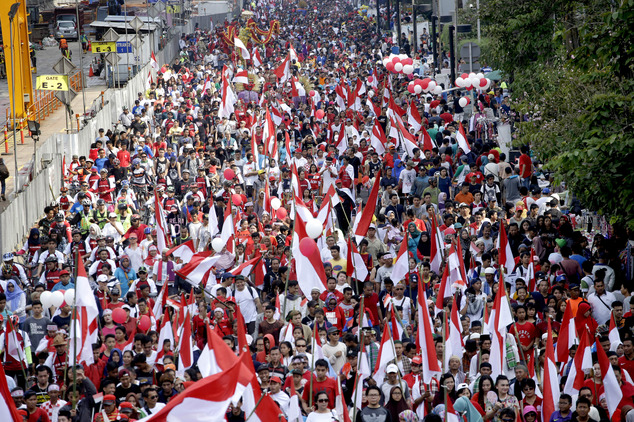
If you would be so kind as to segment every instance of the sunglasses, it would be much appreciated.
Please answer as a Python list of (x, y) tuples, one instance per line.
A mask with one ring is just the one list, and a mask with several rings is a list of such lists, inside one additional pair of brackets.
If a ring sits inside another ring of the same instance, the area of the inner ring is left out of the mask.
[(329, 402), (329, 400), (327, 399), (320, 399), (318, 400), (317, 401), (317, 402), (322, 403)]

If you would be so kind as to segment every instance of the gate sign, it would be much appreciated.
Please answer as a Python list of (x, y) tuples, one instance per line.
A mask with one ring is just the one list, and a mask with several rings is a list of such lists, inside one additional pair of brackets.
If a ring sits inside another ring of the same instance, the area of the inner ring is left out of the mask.
[(117, 42), (116, 43), (116, 53), (120, 54), (127, 53), (132, 53), (132, 47), (130, 42), (128, 41), (119, 41)]
[(36, 83), (36, 89), (58, 91), (68, 91), (69, 88), (68, 77), (67, 75), (41, 75), (37, 76)]
[(96, 41), (91, 43), (91, 49), (92, 53), (108, 53), (116, 51), (117, 46), (115, 42), (96, 42)]

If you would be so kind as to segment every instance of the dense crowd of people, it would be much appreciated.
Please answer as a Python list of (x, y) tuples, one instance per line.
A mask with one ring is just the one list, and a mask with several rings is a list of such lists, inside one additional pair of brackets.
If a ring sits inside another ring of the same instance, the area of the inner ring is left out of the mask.
[[(526, 145), (516, 154), (503, 151), (497, 141), (496, 122), (515, 116), (508, 104), (509, 92), (494, 84), (486, 90), (412, 94), (408, 90), (409, 76), (387, 71), (382, 61), (392, 53), (392, 39), (379, 37), (373, 17), (343, 1), (280, 2), (261, 0), (253, 8), (255, 24), (267, 29), (277, 19), (280, 30), (267, 40), (242, 39), (245, 49), (230, 44), (228, 25), (246, 28), (246, 17), (208, 31), (198, 28), (180, 39), (180, 55), (172, 64), (156, 64), (151, 86), (121, 112), (116, 128), (98, 130), (88, 156), (72, 156), (64, 169), (65, 185), (18, 251), (4, 253), (0, 281), (0, 349), (10, 395), (25, 421), (131, 421), (155, 415), (207, 375), (210, 335), (220, 337), (233, 354), (250, 354), (261, 394), (272, 397), (281, 420), (385, 422), (437, 421), (454, 416), (465, 421), (594, 422), (634, 420), (634, 318), (631, 311), (631, 232), (581, 218), (581, 205), (543, 170)], [(74, 294), (84, 282), (90, 285), (98, 315), (98, 340), (78, 360), (73, 321), (86, 319)], [(402, 35), (419, 78), (433, 78), (427, 32), (416, 41)], [(506, 327), (501, 368), (491, 363), (496, 335), (489, 317), (503, 307), (507, 296), (512, 320)], [(228, 406), (226, 421), (246, 421), (256, 414), (240, 400)], [(576, 366), (575, 353), (585, 344), (590, 352), (580, 382), (567, 383)], [(309, 256), (302, 239), (315, 237), (318, 252), (309, 275), (298, 254)], [(617, 407), (608, 406), (607, 382), (617, 382), (623, 396)], [(548, 359), (557, 347), (556, 389), (549, 384)], [(549, 414), (544, 393), (558, 398)], [(473, 104), (463, 109), (458, 99), (469, 95)], [(319, 235), (307, 237), (317, 220), (321, 226)], [(442, 369), (425, 381), (431, 365)], [(430, 315), (431, 327), (425, 328), (421, 315)], [(183, 350), (191, 349), (194, 360), (188, 363)], [(607, 368), (617, 376), (606, 381)]]

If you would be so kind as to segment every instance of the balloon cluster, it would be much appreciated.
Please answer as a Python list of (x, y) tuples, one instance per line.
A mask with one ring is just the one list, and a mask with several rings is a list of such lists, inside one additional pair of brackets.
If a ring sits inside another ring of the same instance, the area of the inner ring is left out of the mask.
[(489, 88), (491, 84), (490, 80), (484, 77), (483, 73), (476, 73), (478, 74), (472, 72), (468, 74), (466, 73), (461, 74), (455, 81), (455, 86), (458, 87), (465, 88), (468, 90), (474, 89), (485, 90)]
[(407, 89), (411, 94), (417, 95), (423, 92), (428, 93), (432, 93), (436, 95), (440, 94), (443, 90), (441, 86), (437, 84), (434, 80), (428, 78), (420, 79), (418, 78), (409, 82)]
[(471, 102), (469, 98), (467, 97), (461, 97), (459, 100), (459, 105), (464, 108), (465, 107)]
[(392, 54), (388, 57), (383, 59), (383, 64), (388, 71), (395, 73), (402, 73), (406, 75), (412, 75), (414, 71), (413, 59), (404, 54), (396, 55)]

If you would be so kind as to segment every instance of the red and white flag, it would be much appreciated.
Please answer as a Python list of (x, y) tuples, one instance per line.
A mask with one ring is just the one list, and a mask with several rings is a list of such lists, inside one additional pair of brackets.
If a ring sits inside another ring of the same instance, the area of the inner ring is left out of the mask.
[(239, 359), (218, 334), (213, 330), (209, 324), (206, 324), (207, 336), (207, 344), (203, 349), (197, 362), (198, 367), (203, 377), (205, 377), (219, 373), (232, 367)]
[(421, 150), (425, 151), (432, 151), (436, 146), (436, 144), (427, 131), (424, 127), (421, 127), (421, 131), (419, 143), (420, 142), (422, 146)]
[(158, 348), (158, 352), (156, 358), (156, 362), (162, 364), (163, 360), (162, 359), (164, 355), (164, 345), (165, 341), (170, 341), (170, 351), (175, 347), (175, 341), (173, 329), (169, 316), (169, 310), (165, 308), (163, 318), (161, 322), (161, 327), (159, 333)]
[(407, 116), (409, 125), (415, 129), (415, 133), (419, 132), (422, 127), (422, 119), (418, 110), (413, 100), (409, 105)]
[(622, 343), (618, 330), (615, 323), (615, 319), (612, 311), (610, 315), (609, 333), (608, 335), (610, 342), (611, 345), (616, 344)]
[(504, 224), (500, 224), (500, 228), (497, 240), (496, 241), (496, 247), (498, 250), (498, 254), (499, 258), (498, 261), (500, 266), (504, 268), (505, 274), (510, 274), (514, 271), (515, 263), (510, 244), (508, 240)]
[(289, 404), (287, 410), (287, 418), (288, 422), (303, 422), (302, 412), (298, 395), (295, 388), (294, 382), (291, 382), (291, 391)]
[(195, 253), (194, 247), (193, 240), (190, 240), (180, 245), (178, 245), (169, 250), (166, 255), (169, 256), (171, 255), (178, 258), (182, 261), (186, 263), (190, 262)]
[(562, 322), (560, 327), (556, 350), (556, 362), (566, 363), (569, 359), (569, 353), (570, 349), (573, 345), (578, 343), (575, 320), (572, 315), (572, 307), (566, 306), (562, 319)]
[[(316, 243), (306, 233), (305, 225), (307, 221), (302, 217), (302, 213), (298, 211), (295, 219), (292, 247), (293, 255), (295, 259), (296, 273), (302, 275), (298, 280), (302, 292), (310, 294), (313, 288), (317, 288), (321, 293), (326, 290), (326, 276), (321, 258), (321, 255)], [(295, 206), (301, 209), (301, 200)]]
[(365, 237), (370, 226), (375, 212), (378, 201), (379, 188), (380, 182), (380, 173), (377, 173), (374, 183), (367, 202), (356, 227), (354, 227), (354, 232), (356, 241), (359, 242)]
[[(78, 339), (75, 341), (70, 341), (70, 356), (77, 356), (77, 363), (85, 363), (89, 365), (94, 362), (92, 345), (98, 342), (99, 322), (99, 311), (96, 300), (91, 288), (82, 259), (77, 259), (77, 277), (75, 285), (75, 303), (77, 318), (77, 323), (71, 325), (70, 336)], [(73, 351), (73, 348), (76, 343), (77, 349)]]
[(7, 383), (7, 379), (2, 365), (0, 365), (0, 420), (8, 422), (12, 421), (15, 422), (23, 422), (23, 418), (18, 412), (13, 399)]
[(289, 80), (291, 75), (290, 68), (290, 60), (288, 56), (287, 54), (287, 56), (283, 61), (274, 71), (275, 74), (279, 80), (280, 83), (282, 84)]
[(398, 253), (392, 269), (391, 278), (395, 284), (399, 282), (405, 278), (409, 272), (409, 259), (407, 231), (406, 230), (406, 235), (402, 242)]
[(386, 367), (396, 358), (394, 342), (389, 329), (385, 329), (383, 332), (378, 356), (372, 377), (378, 384), (382, 383), (384, 379)]
[(228, 271), (235, 276), (240, 275), (246, 277), (250, 275), (254, 268), (261, 259), (262, 261), (262, 256), (260, 256), (247, 261), (246, 261), (238, 266)]
[(452, 293), (459, 289), (464, 293), (467, 288), (467, 279), (460, 242), (456, 242), (451, 245), (448, 257), (447, 264), (449, 268), (449, 281)]
[(154, 52), (152, 50), (151, 55), (150, 64), (153, 69), (158, 72), (160, 68), (157, 60), (156, 59)]
[(221, 78), (222, 82), (222, 89), (221, 106), (217, 113), (219, 118), (225, 117), (229, 118), (231, 114), (235, 111), (234, 105), (237, 99), (234, 93), (226, 76), (226, 65), (223, 69)]
[(436, 352), (434, 341), (434, 335), (433, 324), (431, 319), (427, 302), (427, 297), (422, 285), (424, 283), (418, 283), (418, 293), (417, 298), (418, 304), (417, 308), (418, 328), (417, 339), (422, 358), (421, 375), (422, 379), (425, 384), (429, 384), (433, 378), (441, 373), (441, 369)]
[(261, 66), (263, 62), (259, 53), (259, 51), (256, 46), (253, 51), (252, 54), (252, 58), (253, 64), (255, 67), (259, 67)]
[(216, 213), (216, 209), (215, 209), (213, 196), (211, 196), (209, 200), (209, 206), (208, 223), (207, 228), (211, 238), (214, 238), (219, 232), (219, 222), (218, 217)]
[(237, 83), (248, 84), (248, 73), (246, 70), (242, 70), (237, 72), (232, 81), (233, 83)]
[(369, 366), (368, 359), (367, 355), (365, 351), (365, 347), (360, 347), (358, 358), (356, 379), (355, 386), (352, 396), (352, 400), (353, 406), (360, 410), (363, 408), (363, 387), (365, 379), (369, 378), (372, 374)]
[(377, 118), (375, 119), (371, 134), (370, 141), (371, 145), (380, 156), (386, 151), (387, 138), (386, 137), (382, 127), (379, 123)]
[(542, 420), (545, 421), (550, 420), (551, 416), (557, 408), (559, 400), (560, 392), (557, 368), (555, 361), (555, 356), (553, 344), (551, 321), (548, 318), (547, 340), (544, 368), (543, 387)]
[(235, 37), (234, 38), (234, 46), (240, 50), (242, 54), (242, 58), (246, 60), (250, 59), (250, 54), (248, 50), (244, 44), (239, 38)]
[(220, 254), (201, 259), (195, 256), (193, 257), (191, 262), (183, 266), (180, 270), (176, 271), (178, 275), (187, 281), (195, 287), (198, 287), (205, 277), (206, 273), (213, 267), (220, 257)]
[(348, 242), (347, 265), (347, 272), (348, 277), (352, 277), (362, 282), (366, 280), (366, 279), (369, 274), (367, 267), (354, 242), (349, 237)]
[(457, 133), (456, 134), (456, 138), (459, 148), (462, 149), (465, 154), (467, 154), (471, 151), (463, 128), (462, 123), (459, 123), (459, 129)]
[(210, 91), (212, 84), (211, 86), (211, 82), (209, 76), (207, 76), (203, 85), (201, 96), (204, 96), (209, 89)]
[(592, 369), (592, 354), (590, 337), (587, 331), (584, 331), (571, 366), (569, 372), (566, 383), (563, 390), (564, 393), (569, 394), (573, 396), (578, 394), (580, 389), (584, 386), (586, 371)]
[(192, 336), (191, 325), (190, 321), (191, 317), (188, 310), (185, 315), (182, 334), (180, 337), (178, 347), (178, 360), (177, 373), (183, 373), (193, 365), (194, 361), (193, 351)]
[(513, 319), (502, 273), (499, 280), (499, 288), (494, 303), (493, 307), (489, 316), (489, 325), (488, 329), (491, 336), (490, 362), (492, 366), (492, 377), (496, 377), (504, 373), (506, 352), (506, 347), (505, 343), (508, 326), (513, 323)]
[(597, 360), (600, 366), (607, 405), (611, 419), (619, 404), (623, 398), (623, 393), (609, 360), (605, 352), (597, 341)]
[(443, 252), (444, 242), (436, 221), (436, 217), (434, 213), (432, 213), (430, 218), (431, 222), (430, 244), (430, 269), (437, 274), (438, 274), (442, 265), (443, 257)]
[(196, 382), (181, 393), (171, 399), (168, 404), (159, 411), (143, 421), (166, 422), (191, 420), (192, 421), (221, 422), (225, 420), (225, 414), (232, 400), (242, 373), (247, 370), (239, 360), (235, 365), (221, 372), (202, 379)]
[(456, 302), (456, 296), (454, 295), (452, 303), (450, 318), (448, 322), (448, 332), (445, 345), (444, 360), (445, 366), (449, 368), (449, 359), (453, 356), (457, 356), (462, 359), (464, 352), (464, 346), (461, 331), (461, 324), (458, 310), (459, 306)]

